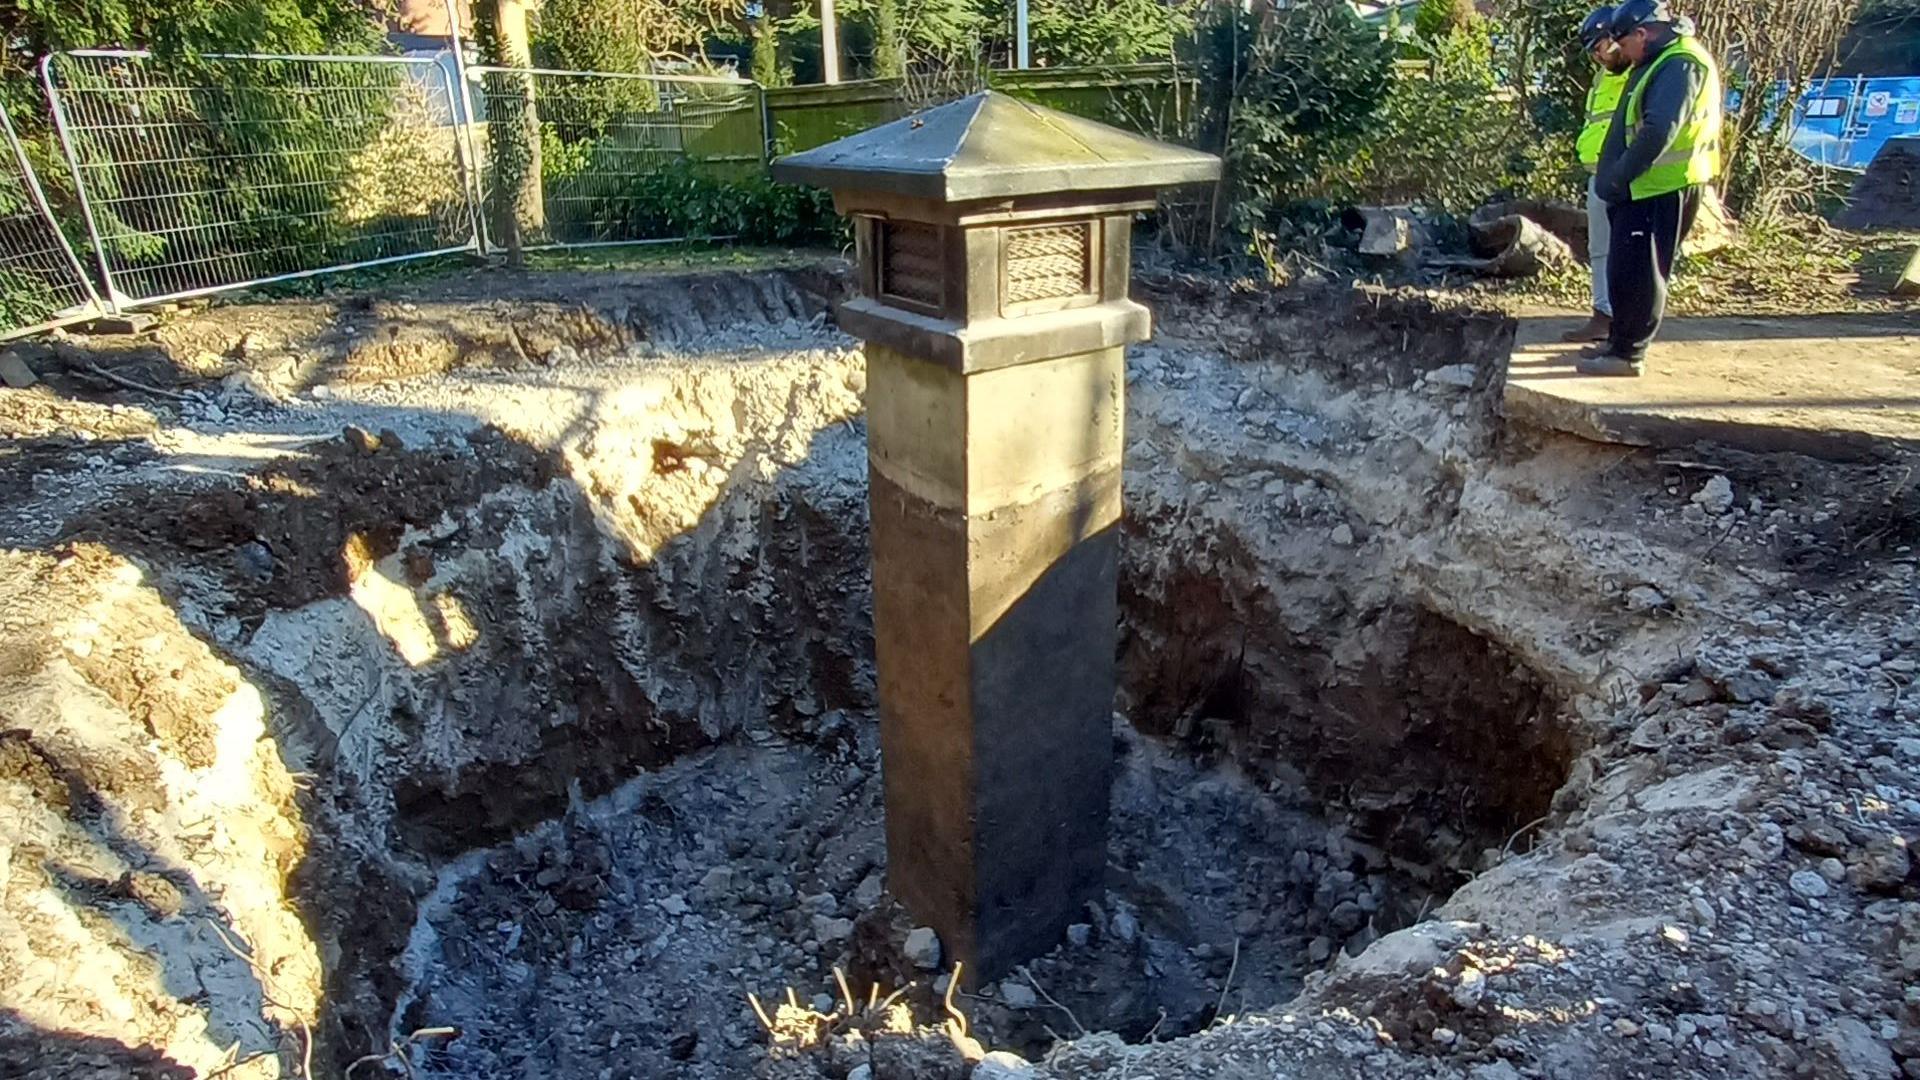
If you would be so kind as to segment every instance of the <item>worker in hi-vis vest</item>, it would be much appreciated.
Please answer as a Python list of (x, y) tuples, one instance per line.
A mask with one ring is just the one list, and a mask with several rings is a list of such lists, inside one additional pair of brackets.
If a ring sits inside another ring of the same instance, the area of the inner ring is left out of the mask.
[(1610, 28), (1616, 44), (1633, 65), (1625, 93), (1604, 141), (1593, 191), (1608, 203), (1611, 240), (1608, 262), (1609, 297), (1614, 311), (1608, 338), (1577, 360), (1580, 372), (1591, 375), (1636, 376), (1642, 373), (1648, 349), (1662, 324), (1674, 262), (1700, 208), (1704, 188), (1721, 176), (1720, 142), (1724, 118), (1724, 91), (1717, 62), (1691, 31), (1691, 25), (1676, 21), (1665, 0), (1626, 0), (1617, 7)]
[(1581, 41), (1596, 67), (1585, 105), (1585, 120), (1576, 144), (1578, 160), (1589, 173), (1587, 205), (1589, 231), (1588, 240), (1593, 314), (1586, 325), (1565, 335), (1564, 340), (1571, 342), (1605, 341), (1610, 331), (1612, 312), (1607, 277), (1610, 236), (1608, 205), (1596, 192), (1597, 170), (1605, 140), (1626, 87), (1631, 64), (1614, 43), (1610, 29), (1615, 7), (1603, 6), (1588, 14), (1579, 31)]

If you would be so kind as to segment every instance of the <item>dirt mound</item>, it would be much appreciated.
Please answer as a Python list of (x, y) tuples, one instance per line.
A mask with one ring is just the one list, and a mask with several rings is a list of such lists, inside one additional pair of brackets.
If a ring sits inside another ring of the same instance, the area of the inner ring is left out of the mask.
[(1863, 174), (1855, 181), (1849, 196), (1849, 204), (1837, 219), (1837, 224), (1848, 229), (1886, 228), (1920, 229), (1920, 138), (1889, 139)]
[[(377, 563), (397, 553), (408, 530), (427, 529), (452, 509), (472, 507), (508, 484), (539, 490), (560, 475), (559, 462), (490, 428), (475, 432), (460, 445), (411, 450), (390, 430), (377, 435), (352, 427), (339, 437), (306, 444), (297, 456), (272, 462), (232, 483), (132, 491), (112, 505), (83, 512), (68, 524), (69, 538), (96, 541), (156, 569), (163, 578), (196, 575), (217, 581), (233, 599), (226, 612), (255, 623), (269, 609), (287, 610), (344, 594)], [(429, 549), (411, 552), (405, 571), (416, 586), (432, 576), (435, 562)]]
[[(24, 435), (75, 429), (117, 434), (149, 430), (124, 401), (166, 406), (209, 386), (223, 403), (251, 393), (280, 401), (317, 386), (376, 383), (469, 369), (526, 373), (584, 358), (753, 347), (765, 326), (821, 328), (851, 282), (843, 266), (830, 265), (797, 269), (679, 274), (633, 272), (522, 274), (478, 268), (468, 273), (369, 292), (340, 291), (321, 299), (222, 303), (164, 323), (146, 335), (89, 335), (65, 332), (7, 346), (44, 384), (36, 395), (0, 395), (0, 434)], [(110, 418), (84, 416), (89, 402), (115, 401)]]

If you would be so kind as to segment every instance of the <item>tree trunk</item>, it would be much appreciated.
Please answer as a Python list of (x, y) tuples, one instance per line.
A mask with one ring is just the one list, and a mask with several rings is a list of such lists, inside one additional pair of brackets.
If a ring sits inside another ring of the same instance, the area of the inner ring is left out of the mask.
[(906, 73), (906, 53), (898, 18), (898, 0), (874, 0), (872, 31), (874, 35), (874, 77), (885, 79), (903, 78)]
[(763, 8), (763, 14), (753, 21), (751, 41), (752, 49), (751, 75), (754, 81), (764, 87), (781, 86), (779, 51), (779, 34), (770, 10)]
[[(522, 266), (525, 238), (541, 234), (545, 228), (540, 129), (531, 75), (494, 75), (491, 80), (489, 105), (503, 113), (498, 123), (490, 123), (490, 140), (497, 188), (504, 202), (497, 215), (511, 266)], [(532, 67), (527, 0), (493, 0), (492, 49), (500, 66), (515, 68)]]
[(785, 35), (778, 33), (777, 28), (794, 13), (794, 0), (764, 0), (765, 17), (770, 26), (774, 28), (775, 58), (778, 70), (777, 84), (782, 86), (791, 85), (794, 80), (794, 69), (791, 40)]

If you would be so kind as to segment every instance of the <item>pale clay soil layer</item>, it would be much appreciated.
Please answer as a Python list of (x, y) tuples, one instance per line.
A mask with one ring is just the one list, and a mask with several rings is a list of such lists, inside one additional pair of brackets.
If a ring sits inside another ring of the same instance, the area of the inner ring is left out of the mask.
[(816, 1078), (1557, 1077), (1920, 1077), (1920, 893), (1907, 846), (1920, 832), (1920, 479), (1897, 448), (1842, 461), (1699, 446), (1679, 454), (1606, 446), (1511, 425), (1496, 412), (1514, 323), (1433, 295), (1303, 287), (1275, 292), (1174, 277), (1141, 282), (1157, 337), (1130, 351), (1119, 700), (1106, 891), (1053, 951), (1000, 982), (949, 993), (939, 944), (887, 895), (874, 695), (861, 350), (830, 318), (845, 276), (833, 268), (690, 275), (464, 273), (377, 300), (247, 302), (173, 315), (149, 339), (68, 338), (14, 348), (40, 382), (0, 392), (0, 979), (0, 1077)]

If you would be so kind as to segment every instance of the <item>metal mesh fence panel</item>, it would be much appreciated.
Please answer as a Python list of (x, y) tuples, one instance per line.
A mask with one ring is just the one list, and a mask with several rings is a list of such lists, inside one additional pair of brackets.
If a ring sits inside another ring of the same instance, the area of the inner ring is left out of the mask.
[(515, 234), (524, 248), (630, 243), (687, 238), (681, 222), (687, 201), (703, 197), (694, 175), (722, 178), (758, 175), (765, 161), (764, 109), (760, 87), (742, 80), (485, 67), (475, 67), (473, 73), (476, 106), (484, 119), (475, 141), (480, 144), (487, 235), (490, 246), (506, 246)]
[(370, 57), (209, 56), (169, 65), (137, 52), (83, 51), (50, 56), (42, 66), (43, 79), (111, 300), (122, 304), (161, 300), (324, 272), (473, 249), (478, 243), (474, 207), (460, 155), (452, 82), (445, 69), (430, 59)]
[(99, 300), (75, 255), (51, 215), (31, 165), (4, 111), (0, 111), (0, 127), (6, 146), (0, 153), (0, 339), (99, 314)]

